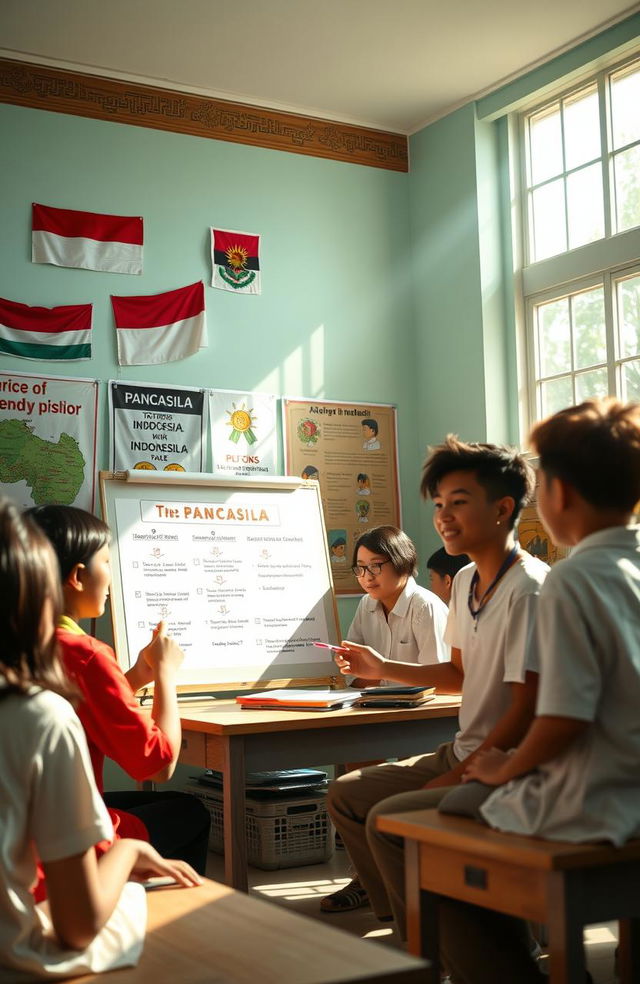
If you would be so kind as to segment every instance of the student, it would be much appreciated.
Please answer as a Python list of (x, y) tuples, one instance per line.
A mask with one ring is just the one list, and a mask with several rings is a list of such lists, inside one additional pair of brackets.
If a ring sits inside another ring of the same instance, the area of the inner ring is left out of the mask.
[(430, 573), (430, 588), (448, 607), (451, 597), (453, 580), (458, 571), (471, 562), (467, 554), (455, 555), (449, 555), (442, 546), (430, 556), (426, 565)]
[(343, 536), (339, 536), (331, 543), (330, 547), (331, 563), (334, 564), (346, 564), (346, 538)]
[[(640, 702), (640, 528), (630, 525), (634, 507), (640, 498), (640, 404), (623, 405), (612, 399), (590, 401), (561, 411), (536, 426), (529, 439), (541, 462), (537, 509), (553, 543), (572, 547), (571, 557), (555, 565), (541, 591), (537, 617), (541, 664), (540, 686), (535, 719), (519, 747), (509, 754), (496, 749), (486, 750), (467, 766), (464, 780), (479, 780), (459, 791), (479, 804), (479, 817), (500, 830), (572, 842), (609, 841), (618, 846), (640, 833), (640, 732), (637, 725)], [(443, 951), (454, 980), (462, 984), (548, 981), (528, 958), (519, 921), (450, 904), (443, 929)], [(459, 947), (460, 933), (468, 928), (474, 943)], [(446, 807), (460, 813), (460, 804)]]
[(537, 597), (548, 567), (515, 546), (514, 525), (533, 488), (532, 471), (522, 457), (512, 450), (491, 445), (465, 443), (450, 435), (429, 457), (423, 470), (422, 493), (432, 497), (435, 507), (434, 523), (449, 554), (467, 553), (474, 563), (455, 576), (445, 639), (452, 647), (450, 662), (428, 665), (391, 661), (369, 646), (343, 641), (350, 654), (336, 659), (343, 673), (354, 673), (360, 678), (387, 678), (406, 684), (434, 685), (441, 694), (462, 694), (459, 730), (454, 741), (441, 745), (437, 751), (400, 762), (380, 765), (341, 776), (329, 789), (328, 808), (378, 918), (395, 917), (399, 933), (405, 934), (404, 889), (404, 856), (402, 840), (375, 830), (376, 815), (436, 806), (446, 788), (459, 783), (464, 769), (480, 748), (510, 748), (520, 740), (533, 717), (537, 680), (537, 659), (532, 634)]
[(363, 450), (370, 451), (379, 450), (381, 446), (378, 437), (379, 426), (377, 420), (369, 417), (362, 421)]
[[(61, 575), (64, 613), (58, 624), (57, 633), (64, 667), (83, 695), (77, 712), (85, 730), (97, 785), (102, 793), (104, 756), (112, 759), (135, 780), (167, 781), (173, 773), (181, 745), (181, 729), (176, 692), (176, 675), (183, 658), (182, 650), (166, 634), (164, 623), (160, 622), (149, 645), (144, 648), (129, 671), (123, 673), (111, 648), (83, 631), (77, 623), (83, 619), (98, 617), (103, 614), (111, 580), (109, 557), (109, 528), (94, 515), (70, 506), (46, 505), (30, 509), (28, 514), (49, 537), (57, 556)], [(152, 792), (132, 791), (103, 793), (117, 836), (149, 840), (160, 853), (184, 859), (201, 874), (205, 874), (210, 818), (205, 806), (195, 797), (175, 791)], [(153, 682), (155, 686), (151, 716), (143, 712), (133, 694)]]
[[(380, 526), (360, 536), (354, 548), (352, 569), (365, 593), (359, 604), (347, 634), (353, 643), (369, 646), (389, 660), (415, 664), (447, 663), (450, 659), (450, 649), (443, 640), (448, 615), (445, 605), (434, 593), (418, 585), (415, 580), (417, 573), (417, 554), (415, 546), (405, 532), (393, 526)], [(344, 912), (368, 904), (368, 895), (356, 876), (349, 884), (321, 900), (321, 909), (326, 912)], [(354, 687), (365, 687), (388, 682), (382, 679), (375, 680), (356, 677), (350, 684)]]
[[(64, 698), (70, 690), (57, 658), (54, 629), (60, 602), (55, 556), (44, 535), (7, 500), (0, 500), (0, 623), (2, 634), (0, 662), (0, 943), (0, 981), (15, 983), (53, 976), (74, 976), (136, 964), (141, 951), (146, 919), (144, 888), (127, 880), (155, 874), (168, 875), (184, 886), (200, 884), (201, 878), (184, 862), (163, 860), (149, 844), (132, 839), (118, 842), (97, 861), (94, 844), (112, 838), (112, 825), (96, 789), (83, 731), (71, 705)], [(36, 906), (32, 891), (38, 859), (44, 867), (48, 890), (48, 907)]]
[(371, 491), (370, 486), (370, 481), (369, 476), (365, 473), (359, 473), (357, 476), (357, 494), (362, 496), (365, 495), (370, 495)]

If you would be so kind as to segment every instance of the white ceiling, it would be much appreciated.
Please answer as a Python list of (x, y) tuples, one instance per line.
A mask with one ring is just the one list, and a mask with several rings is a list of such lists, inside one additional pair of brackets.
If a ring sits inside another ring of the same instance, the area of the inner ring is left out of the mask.
[(23, 0), (0, 0), (0, 54), (215, 96), (409, 134), (448, 111), (640, 8), (618, 0), (328, 0)]

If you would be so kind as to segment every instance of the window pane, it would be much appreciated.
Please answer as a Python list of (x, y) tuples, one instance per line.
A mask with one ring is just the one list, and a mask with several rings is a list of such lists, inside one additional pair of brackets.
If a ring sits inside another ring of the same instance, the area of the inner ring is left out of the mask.
[(531, 117), (529, 123), (531, 182), (534, 185), (561, 173), (563, 168), (561, 119), (559, 103)]
[(566, 238), (564, 188), (563, 178), (541, 187), (532, 192), (532, 207), (534, 250), (534, 259), (539, 260), (563, 252), (567, 249)]
[[(622, 231), (640, 224), (640, 145), (637, 145), (615, 156), (614, 161), (614, 172), (616, 207), (616, 218), (618, 231)], [(640, 117), (640, 107), (637, 113)]]
[(541, 384), (541, 408), (543, 417), (550, 415), (565, 407), (572, 405), (574, 401), (571, 380), (568, 376), (546, 382)]
[(538, 331), (540, 359), (540, 376), (546, 376), (555, 375), (571, 369), (569, 302), (566, 298), (547, 304), (542, 304), (537, 309)]
[(565, 162), (565, 168), (570, 169), (599, 158), (601, 154), (600, 143), (599, 105), (596, 85), (581, 93), (564, 102)]
[(576, 402), (578, 403), (593, 397), (602, 397), (608, 395), (608, 378), (606, 369), (603, 368), (585, 373), (578, 374), (575, 378), (576, 394)]
[(606, 337), (604, 299), (604, 292), (602, 287), (572, 296), (571, 302), (574, 334), (575, 358), (575, 368), (583, 368), (604, 363), (606, 359)]
[(611, 77), (611, 108), (613, 145), (614, 149), (640, 139), (640, 68), (636, 62), (635, 65)]
[(629, 278), (618, 283), (618, 315), (620, 331), (620, 348), (621, 358), (640, 354), (640, 276)]
[(569, 235), (569, 247), (574, 248), (602, 238), (605, 234), (603, 192), (601, 166), (599, 163), (570, 174), (567, 178), (567, 200)]
[(626, 401), (640, 401), (640, 361), (633, 361), (622, 366), (622, 382), (623, 390), (622, 399)]

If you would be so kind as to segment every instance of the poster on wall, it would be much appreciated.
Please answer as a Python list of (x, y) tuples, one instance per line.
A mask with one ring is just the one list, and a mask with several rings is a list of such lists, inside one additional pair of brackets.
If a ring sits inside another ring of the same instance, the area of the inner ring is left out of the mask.
[(401, 515), (397, 452), (396, 408), (390, 405), (334, 402), (283, 398), (282, 407), (286, 473), (319, 483), (335, 590), (338, 595), (360, 594), (358, 583), (350, 568), (354, 543), (363, 532), (383, 524), (401, 526)]
[(276, 395), (232, 390), (213, 389), (209, 391), (210, 435), (213, 474), (220, 477), (256, 477), (278, 474), (277, 447)]
[(94, 505), (96, 461), (96, 436), (98, 384), (95, 380), (14, 373), (2, 371), (0, 375), (0, 494), (6, 495), (23, 508), (52, 502), (92, 510)]
[(116, 381), (110, 380), (109, 385), (110, 467), (111, 471), (152, 470), (202, 472), (205, 467), (206, 437), (206, 416), (204, 410), (205, 389)]
[(517, 527), (518, 540), (525, 550), (545, 563), (551, 565), (567, 557), (570, 551), (568, 547), (554, 544), (543, 524), (538, 511), (537, 498), (539, 475), (537, 458), (529, 458), (529, 462), (536, 471), (536, 487), (532, 500), (521, 512)]

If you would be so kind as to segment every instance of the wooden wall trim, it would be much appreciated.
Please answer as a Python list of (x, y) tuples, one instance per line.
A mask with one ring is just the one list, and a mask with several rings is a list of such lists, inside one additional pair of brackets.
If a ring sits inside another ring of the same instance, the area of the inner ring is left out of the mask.
[(408, 145), (407, 136), (287, 113), (155, 87), (90, 75), (0, 58), (0, 102), (74, 115), (164, 130), (404, 172), (408, 172)]

